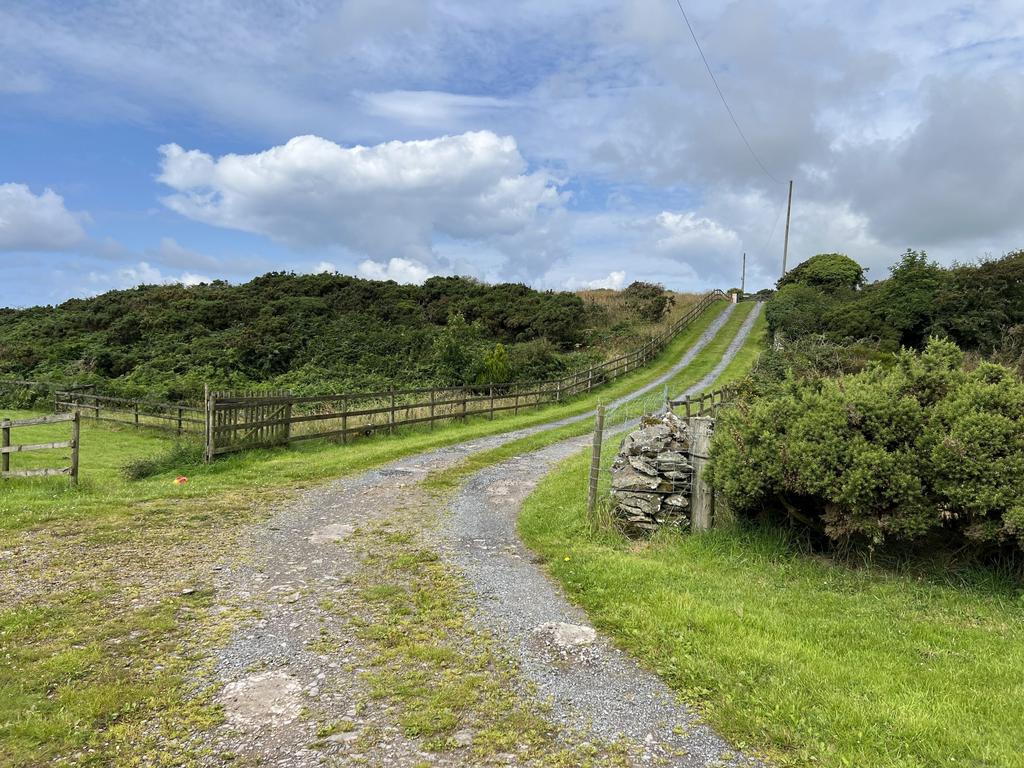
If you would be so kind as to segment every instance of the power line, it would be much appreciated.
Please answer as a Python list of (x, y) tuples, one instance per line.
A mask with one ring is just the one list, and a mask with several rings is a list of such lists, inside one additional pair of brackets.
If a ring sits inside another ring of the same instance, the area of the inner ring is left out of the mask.
[(780, 181), (771, 174), (755, 152), (741, 128), (728, 103), (703, 51), (683, 6), (681, 0), (675, 0), (682, 14), (689, 31), (709, 75), (724, 106), (734, 126), (749, 152), (757, 164), (767, 177), (777, 184), (782, 185)]

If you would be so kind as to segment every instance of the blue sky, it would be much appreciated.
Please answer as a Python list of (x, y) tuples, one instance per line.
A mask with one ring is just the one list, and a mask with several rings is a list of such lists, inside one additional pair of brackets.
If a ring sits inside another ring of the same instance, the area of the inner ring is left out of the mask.
[[(735, 285), (742, 251), (748, 252), (748, 288), (765, 287), (779, 276), (784, 188), (762, 173), (728, 120), (673, 0), (466, 2), (459, 0), (315, 0), (304, 4), (261, 2), (12, 2), (0, 7), (0, 307), (45, 304), (146, 282), (242, 281), (268, 270), (331, 271), (410, 281), (454, 273), (554, 288), (617, 286), (642, 278), (685, 291)], [(1019, 0), (917, 3), (705, 1), (685, 3), (701, 44), (754, 150), (775, 178), (796, 180), (790, 263), (823, 251), (847, 251), (879, 277), (906, 247), (923, 248), (943, 262), (967, 261), (1024, 247), (1024, 7)]]

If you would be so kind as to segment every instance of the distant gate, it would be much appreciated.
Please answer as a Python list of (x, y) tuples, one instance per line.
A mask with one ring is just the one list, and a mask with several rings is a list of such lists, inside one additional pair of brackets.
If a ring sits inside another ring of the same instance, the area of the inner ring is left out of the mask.
[(290, 437), (292, 397), (288, 391), (258, 393), (230, 393), (222, 392), (208, 393), (206, 397), (205, 459), (210, 462), (216, 455), (258, 447), (286, 444)]

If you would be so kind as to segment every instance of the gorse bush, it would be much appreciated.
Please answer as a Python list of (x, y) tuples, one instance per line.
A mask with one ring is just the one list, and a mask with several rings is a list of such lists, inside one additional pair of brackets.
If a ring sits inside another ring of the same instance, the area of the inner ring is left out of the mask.
[(922, 353), (905, 350), (888, 366), (874, 364), (859, 373), (812, 379), (790, 378), (767, 393), (750, 395), (720, 416), (712, 445), (714, 486), (737, 514), (751, 516), (782, 512), (839, 543), (872, 547), (934, 541), (953, 547), (972, 546), (980, 552), (1005, 548), (1020, 549), (1024, 540), (1024, 384), (1009, 368), (987, 362), (965, 370), (961, 350), (949, 341), (931, 339)]
[(673, 305), (674, 297), (660, 286), (639, 283), (622, 292), (609, 292), (608, 307), (570, 292), (540, 291), (518, 284), (489, 285), (463, 277), (433, 277), (420, 286), (368, 280), (336, 274), (301, 275), (270, 273), (238, 286), (221, 281), (195, 286), (168, 285), (144, 286), (66, 302), (58, 306), (0, 310), (0, 377), (92, 384), (107, 394), (168, 400), (195, 400), (207, 383), (215, 389), (287, 388), (299, 394), (360, 390), (377, 391), (392, 387), (491, 383), (502, 372), (506, 381), (548, 379), (642, 343)]
[(779, 289), (765, 310), (770, 332), (788, 342), (805, 336), (822, 335), (833, 341), (867, 340), (892, 353), (903, 347), (921, 348), (930, 336), (941, 336), (955, 341), (962, 349), (998, 356), (1014, 364), (1021, 360), (1021, 339), (1024, 335), (1024, 250), (976, 263), (943, 267), (928, 259), (926, 253), (908, 250), (890, 270), (888, 278), (864, 285), (863, 270), (851, 258), (838, 254), (820, 254), (798, 265), (779, 281)]

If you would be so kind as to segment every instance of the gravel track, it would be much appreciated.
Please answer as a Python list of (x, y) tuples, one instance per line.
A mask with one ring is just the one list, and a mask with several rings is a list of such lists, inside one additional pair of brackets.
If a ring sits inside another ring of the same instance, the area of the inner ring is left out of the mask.
[[(478, 599), (478, 619), (502, 640), (519, 661), (525, 677), (536, 684), (540, 696), (553, 700), (555, 713), (567, 727), (590, 731), (594, 737), (610, 741), (622, 736), (641, 746), (647, 759), (658, 759), (677, 766), (751, 765), (677, 700), (665, 684), (599, 635), (580, 657), (563, 658), (538, 643), (537, 628), (552, 622), (586, 626), (586, 614), (567, 600), (560, 588), (544, 574), (517, 535), (516, 522), (522, 502), (556, 463), (586, 447), (592, 438), (588, 436), (560, 442), (524, 456), (517, 457), (476, 474), (458, 491), (447, 526), (448, 558), (463, 571)], [(746, 339), (762, 307), (756, 306), (713, 371), (680, 395), (701, 393), (717, 380)]]
[[(591, 417), (592, 412), (439, 449), (307, 491), (245, 534), (235, 556), (218, 565), (213, 578), (220, 609), (253, 613), (216, 656), (215, 676), (224, 686), (220, 696), (229, 720), (208, 736), (209, 764), (220, 765), (226, 753), (252, 764), (301, 767), (327, 765), (472, 765), (469, 754), (427, 754), (395, 725), (394, 713), (365, 701), (355, 637), (341, 618), (323, 607), (325, 595), (343, 605), (359, 563), (358, 553), (345, 543), (355, 528), (390, 519), (396, 508), (425, 504), (419, 483), (428, 473), (453, 466), (472, 453)], [(464, 570), (479, 601), (482, 626), (493, 630), (522, 666), (525, 676), (556, 695), (558, 719), (573, 729), (613, 740), (624, 701), (631, 700), (632, 723), (627, 733), (651, 756), (665, 757), (678, 747), (698, 756), (677, 765), (708, 765), (728, 748), (674, 701), (667, 687), (599, 639), (595, 660), (581, 667), (545, 666), (526, 640), (538, 620), (585, 621), (538, 569), (515, 535), (515, 517), (522, 499), (556, 460), (579, 449), (590, 437), (565, 441), (478, 474), (459, 492), (439, 546), (447, 550), (453, 565)], [(661, 386), (686, 366), (716, 335), (736, 308), (728, 306), (668, 373), (611, 404), (613, 408)], [(318, 724), (344, 718), (357, 723), (353, 733), (338, 734), (313, 750)], [(716, 370), (720, 372), (737, 351), (761, 308), (756, 306)], [(674, 724), (700, 736), (696, 741), (672, 739), (666, 735)], [(316, 643), (326, 632), (342, 639), (338, 648), (326, 651)], [(357, 741), (364, 724), (377, 733), (370, 747)]]

